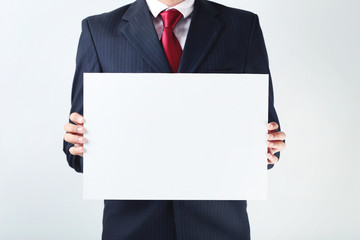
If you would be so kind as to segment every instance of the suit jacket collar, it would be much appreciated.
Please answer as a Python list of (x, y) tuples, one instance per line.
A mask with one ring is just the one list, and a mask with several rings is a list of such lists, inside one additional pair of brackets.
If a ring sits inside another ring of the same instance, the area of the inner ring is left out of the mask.
[[(171, 71), (161, 44), (159, 40), (154, 27), (149, 9), (145, 0), (138, 0), (130, 5), (128, 9), (122, 17), (123, 23), (120, 27), (120, 30), (124, 35), (143, 57), (148, 64), (157, 72), (170, 73)], [(183, 52), (178, 73), (195, 72), (205, 58), (212, 47), (223, 28), (223, 24), (217, 17), (218, 13), (216, 9), (205, 0), (195, 0), (194, 9), (190, 26)]]
[(152, 21), (151, 14), (149, 10), (145, 0), (138, 0), (130, 5), (128, 9), (123, 16), (124, 23), (120, 28), (120, 30), (133, 46), (142, 56), (147, 63), (157, 72), (171, 73), (171, 71), (161, 44), (159, 40), (154, 26)]
[(195, 0), (194, 9), (190, 26), (183, 52), (178, 72), (187, 73), (185, 72), (191, 73), (195, 72), (206, 57), (220, 34), (223, 28), (223, 24), (218, 18), (218, 11), (211, 4), (204, 0)]

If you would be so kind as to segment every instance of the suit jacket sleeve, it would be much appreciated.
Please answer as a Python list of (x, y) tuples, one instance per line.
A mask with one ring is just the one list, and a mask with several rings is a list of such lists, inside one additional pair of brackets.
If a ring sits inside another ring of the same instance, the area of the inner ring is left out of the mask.
[[(80, 37), (77, 51), (76, 62), (76, 67), (72, 86), (71, 99), (71, 108), (70, 113), (76, 112), (83, 115), (83, 72), (100, 72), (102, 71), (94, 43), (92, 37), (88, 21), (85, 18), (82, 22), (82, 31)], [(73, 168), (76, 172), (83, 172), (83, 157), (77, 156), (70, 154), (69, 149), (75, 144), (69, 143), (64, 140), (63, 143), (63, 150), (66, 156), (69, 166)], [(75, 124), (70, 119), (69, 118), (69, 122)]]
[[(269, 74), (269, 91), (268, 122), (275, 122), (279, 124), (279, 129), (276, 131), (281, 131), (280, 127), (280, 123), (274, 106), (274, 101), (272, 80), (270, 72), (269, 67), (268, 57), (265, 44), (264, 39), (260, 25), (258, 16), (255, 13), (254, 15), (252, 31), (247, 52), (246, 60), (245, 65), (245, 73), (252, 73)], [(271, 169), (275, 164), (269, 164), (267, 169)], [(274, 154), (280, 159), (280, 152)]]

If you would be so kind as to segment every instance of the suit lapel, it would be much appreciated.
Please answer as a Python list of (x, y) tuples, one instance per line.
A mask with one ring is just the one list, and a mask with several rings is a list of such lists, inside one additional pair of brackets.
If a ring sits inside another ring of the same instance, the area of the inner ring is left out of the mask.
[(195, 0), (194, 10), (188, 34), (179, 68), (179, 72), (186, 73), (186, 72), (190, 73), (195, 72), (201, 63), (205, 58), (212, 47), (223, 28), (223, 24), (216, 16), (218, 11), (204, 0)]
[(171, 71), (162, 47), (155, 30), (149, 10), (145, 0), (138, 0), (130, 5), (123, 17), (123, 23), (120, 27), (120, 30), (133, 46), (142, 56), (147, 63), (157, 72), (170, 73)]

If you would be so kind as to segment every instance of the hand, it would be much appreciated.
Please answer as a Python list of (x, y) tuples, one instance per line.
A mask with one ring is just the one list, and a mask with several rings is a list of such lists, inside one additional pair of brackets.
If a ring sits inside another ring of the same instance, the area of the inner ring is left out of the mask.
[(77, 124), (66, 123), (64, 126), (64, 131), (65, 129), (66, 133), (64, 136), (64, 140), (67, 142), (72, 143), (75, 145), (69, 149), (69, 152), (73, 155), (83, 156), (84, 148), (83, 149), (83, 144), (85, 141), (83, 134), (85, 130), (83, 126), (84, 120), (83, 116), (78, 113), (74, 112), (70, 114), (70, 120)]
[(276, 132), (279, 127), (279, 126), (276, 122), (272, 122), (268, 124), (268, 151), (267, 156), (268, 164), (273, 164), (277, 162), (278, 162), (278, 158), (273, 154), (284, 149), (285, 149), (286, 145), (283, 141), (286, 137), (285, 133), (280, 131)]

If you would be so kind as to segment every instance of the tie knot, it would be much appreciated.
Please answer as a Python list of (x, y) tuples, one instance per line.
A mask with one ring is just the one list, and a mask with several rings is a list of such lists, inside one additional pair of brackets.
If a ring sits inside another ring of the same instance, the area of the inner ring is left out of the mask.
[(173, 29), (181, 17), (183, 15), (178, 10), (174, 9), (169, 9), (171, 10), (161, 12), (160, 14), (162, 18), (164, 24), (164, 28), (171, 28)]

